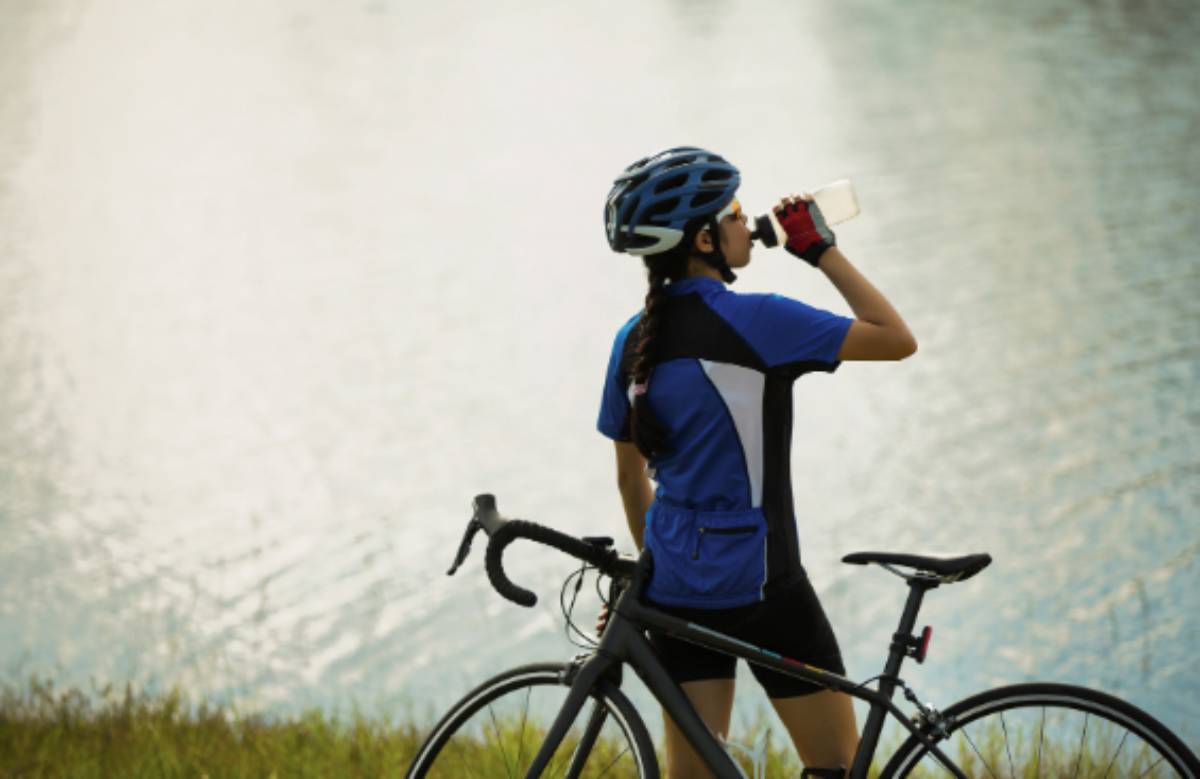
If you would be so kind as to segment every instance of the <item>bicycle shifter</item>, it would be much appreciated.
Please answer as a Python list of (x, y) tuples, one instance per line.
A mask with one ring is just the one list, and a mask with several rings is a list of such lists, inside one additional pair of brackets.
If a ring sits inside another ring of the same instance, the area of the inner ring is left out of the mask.
[(448, 576), (452, 576), (465, 561), (469, 553), (474, 535), (482, 528), (481, 524), (473, 517), (468, 523), (467, 527), (460, 545), (451, 567), (447, 572)]

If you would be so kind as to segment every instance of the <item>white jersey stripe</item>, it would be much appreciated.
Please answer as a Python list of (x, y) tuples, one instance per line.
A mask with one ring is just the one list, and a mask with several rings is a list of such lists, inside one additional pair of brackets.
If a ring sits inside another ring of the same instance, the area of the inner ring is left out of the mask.
[(727, 363), (699, 360), (706, 374), (720, 395), (732, 418), (744, 453), (751, 494), (751, 506), (756, 508), (762, 505), (763, 463), (763, 404), (765, 375), (759, 371)]

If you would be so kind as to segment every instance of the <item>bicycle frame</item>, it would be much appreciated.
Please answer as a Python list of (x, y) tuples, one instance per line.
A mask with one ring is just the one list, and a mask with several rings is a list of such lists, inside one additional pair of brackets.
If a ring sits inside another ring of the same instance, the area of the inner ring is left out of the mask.
[[(713, 735), (657, 657), (643, 631), (648, 628), (764, 666), (830, 690), (843, 692), (870, 704), (869, 712), (849, 775), (850, 779), (865, 779), (887, 714), (895, 718), (958, 779), (967, 779), (954, 763), (892, 702), (898, 673), (906, 653), (905, 645), (893, 639), (877, 691), (838, 675), (807, 665), (672, 616), (648, 606), (639, 600), (644, 568), (639, 565), (639, 574), (619, 597), (596, 652), (578, 667), (567, 696), (526, 776), (540, 776), (594, 687), (619, 670), (622, 663), (630, 664), (718, 779), (742, 779), (743, 773)], [(896, 636), (910, 636), (925, 592), (939, 585), (936, 579), (910, 578), (910, 591)], [(594, 711), (579, 750), (584, 754), (590, 750), (601, 712)]]

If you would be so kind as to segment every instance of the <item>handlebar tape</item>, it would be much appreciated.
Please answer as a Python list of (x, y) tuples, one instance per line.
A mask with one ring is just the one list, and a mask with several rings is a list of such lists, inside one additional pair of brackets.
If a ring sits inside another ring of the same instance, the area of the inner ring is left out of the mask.
[(555, 530), (525, 520), (509, 520), (491, 535), (486, 551), (485, 566), (489, 579), (494, 587), (504, 598), (526, 607), (532, 607), (538, 602), (535, 594), (514, 584), (507, 576), (503, 568), (502, 558), (505, 548), (513, 541), (519, 538), (526, 538), (554, 548), (608, 572), (616, 556), (613, 552), (589, 544)]

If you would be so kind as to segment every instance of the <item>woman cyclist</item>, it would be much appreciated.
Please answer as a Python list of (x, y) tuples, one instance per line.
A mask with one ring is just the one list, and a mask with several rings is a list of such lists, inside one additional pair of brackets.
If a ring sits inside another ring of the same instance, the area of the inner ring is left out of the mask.
[[(779, 295), (739, 294), (726, 287), (750, 261), (752, 237), (736, 197), (741, 174), (718, 154), (683, 146), (637, 161), (617, 178), (606, 202), (607, 237), (612, 250), (642, 257), (650, 282), (643, 309), (618, 330), (609, 363), (597, 428), (615, 442), (618, 487), (634, 541), (652, 552), (654, 568), (644, 596), (663, 610), (797, 660), (841, 674), (844, 670), (837, 641), (800, 561), (790, 475), (793, 382), (807, 372), (832, 372), (844, 360), (900, 360), (916, 352), (916, 343), (904, 321), (884, 297), (845, 258), (811, 198), (785, 197), (773, 211), (787, 235), (786, 249), (826, 275), (855, 316), (839, 316)], [(802, 761), (819, 775), (839, 776), (851, 764), (858, 739), (851, 698), (751, 665), (752, 670), (790, 734)], [(709, 728), (723, 737), (727, 732), (733, 703), (735, 659), (664, 635), (651, 635), (657, 651)], [(664, 715), (668, 774), (673, 779), (707, 775), (683, 733)]]

